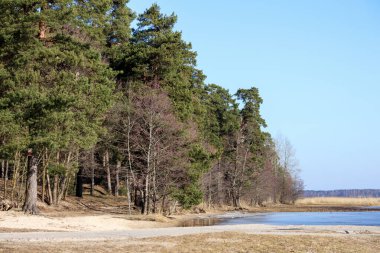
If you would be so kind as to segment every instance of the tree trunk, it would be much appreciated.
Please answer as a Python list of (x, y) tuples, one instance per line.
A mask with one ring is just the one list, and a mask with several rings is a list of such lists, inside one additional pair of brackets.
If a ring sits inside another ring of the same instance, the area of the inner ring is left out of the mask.
[(222, 191), (222, 183), (221, 176), (222, 178), (221, 163), (221, 158), (218, 159), (218, 164), (217, 181), (217, 202), (220, 206), (221, 205), (222, 193), (221, 195)]
[(131, 196), (129, 182), (128, 175), (128, 171), (127, 169), (126, 176), (125, 180), (127, 191), (128, 207), (129, 215), (131, 215)]
[(54, 179), (53, 192), (53, 204), (56, 205), (58, 204), (58, 197), (59, 181), (59, 177), (58, 175), (54, 175)]
[(47, 161), (47, 156), (46, 158), (47, 154), (47, 150), (46, 152), (43, 156), (42, 169), (43, 169), (42, 174), (42, 196), (41, 198), (43, 202), (45, 202), (46, 188), (46, 175), (47, 165), (46, 167)]
[(212, 172), (210, 169), (209, 175), (208, 190), (208, 202), (207, 204), (209, 209), (211, 207), (212, 199)]
[(20, 160), (20, 153), (18, 150), (15, 154), (14, 169), (13, 180), (13, 184), (11, 194), (11, 201), (13, 202), (14, 200), (14, 196), (17, 185), (17, 183), (19, 179)]
[(4, 178), (6, 182), (8, 180), (9, 168), (9, 162), (7, 159), (5, 162), (5, 171)]
[(90, 164), (91, 168), (91, 182), (90, 195), (93, 196), (94, 194), (95, 178), (94, 180), (95, 168), (95, 162), (94, 153), (94, 149), (92, 149), (91, 154), (91, 166)]
[(83, 177), (82, 179), (83, 172), (83, 168), (81, 165), (77, 174), (76, 187), (76, 197), (78, 197), (82, 198), (83, 196)]
[(110, 151), (106, 150), (103, 156), (103, 166), (106, 171), (107, 177), (107, 188), (109, 195), (112, 195), (112, 189), (111, 180), (111, 176), (109, 160), (109, 152)]
[(164, 195), (162, 199), (162, 212), (165, 216), (166, 210), (165, 205), (166, 195)]
[(65, 196), (66, 189), (68, 186), (69, 175), (71, 174), (69, 170), (70, 170), (70, 166), (72, 155), (72, 151), (68, 152), (65, 163), (65, 167), (66, 167), (65, 173), (63, 177), (60, 182), (60, 186), (58, 198), (57, 203), (59, 204), (60, 201), (64, 199), (64, 194)]
[(50, 206), (53, 202), (51, 187), (50, 181), (50, 177), (48, 172), (46, 172), (46, 184), (48, 195), (49, 201), (48, 199), (48, 203)]
[(4, 178), (5, 165), (5, 161), (3, 159), (1, 162), (1, 178)]
[(67, 192), (68, 194), (70, 183), (71, 185), (71, 180), (76, 178), (72, 178), (71, 176), (67, 178), (66, 182), (65, 186), (66, 185), (62, 195), (62, 200), (66, 200)]
[(145, 178), (145, 182), (144, 195), (144, 199), (143, 204), (144, 202), (143, 209), (143, 214), (147, 215), (148, 213), (149, 215), (149, 174), (147, 174)]
[(117, 161), (116, 169), (115, 174), (115, 196), (119, 196), (119, 175), (121, 167), (121, 161)]
[(157, 211), (157, 205), (158, 197), (156, 183), (156, 155), (157, 157), (156, 152), (154, 152), (153, 169), (152, 183), (153, 193), (153, 213), (156, 213)]
[(149, 127), (149, 141), (147, 155), (147, 165), (145, 179), (144, 199), (144, 204), (143, 213), (147, 215), (148, 213), (149, 215), (149, 178), (151, 163), (152, 146), (153, 140), (153, 129), (152, 118), (151, 116)]
[(67, 185), (67, 180), (68, 176), (66, 171), (66, 175), (64, 175), (62, 179), (60, 181), (58, 195), (57, 204), (59, 204), (59, 203), (63, 198), (64, 193)]
[(9, 165), (9, 161), (7, 160), (5, 161), (5, 165), (4, 170), (5, 168), (4, 177), (4, 199), (6, 199), (7, 195), (7, 187), (8, 175)]
[(22, 194), (23, 187), (21, 186), (25, 185), (25, 181), (23, 180), (25, 180), (24, 175), (26, 174), (25, 172), (25, 168), (26, 170), (28, 169), (24, 166), (22, 166), (21, 177), (20, 183), (18, 189), (18, 194), (17, 192), (18, 197), (18, 201), (20, 202), (24, 201), (25, 194)]
[(238, 169), (239, 155), (239, 151), (240, 137), (241, 127), (237, 134), (236, 141), (236, 146), (235, 163), (233, 177), (232, 183), (232, 187), (231, 192), (232, 190), (232, 195), (233, 207), (238, 207), (237, 186)]
[(37, 206), (37, 163), (38, 163), (37, 159), (33, 156), (32, 151), (30, 148), (28, 151), (28, 160), (27, 165), (28, 169), (27, 182), (25, 196), (25, 201), (22, 210), (26, 213), (34, 214), (38, 214), (39, 212)]
[(127, 115), (128, 122), (127, 141), (128, 164), (128, 168), (126, 174), (126, 183), (128, 198), (128, 203), (129, 213), (131, 216), (131, 197), (129, 181), (128, 174), (128, 169), (130, 170), (132, 178), (132, 184), (134, 187), (134, 201), (136, 205), (137, 188), (136, 190), (136, 186), (137, 184), (132, 167), (132, 159), (130, 143), (130, 136), (132, 128), (132, 125), (130, 116), (130, 112), (128, 112), (128, 117)]

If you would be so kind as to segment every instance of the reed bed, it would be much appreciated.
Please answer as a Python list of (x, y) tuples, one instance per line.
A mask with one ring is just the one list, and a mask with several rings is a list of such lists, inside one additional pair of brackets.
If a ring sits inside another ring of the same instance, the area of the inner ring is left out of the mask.
[(304, 198), (297, 200), (296, 205), (337, 205), (358, 206), (380, 206), (380, 198), (370, 198), (362, 197), (364, 198), (357, 197), (359, 198), (339, 197), (314, 197), (310, 198)]

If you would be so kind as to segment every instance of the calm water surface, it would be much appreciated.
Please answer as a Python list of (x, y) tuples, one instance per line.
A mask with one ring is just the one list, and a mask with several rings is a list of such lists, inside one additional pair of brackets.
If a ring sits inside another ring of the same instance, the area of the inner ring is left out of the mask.
[(202, 219), (196, 219), (188, 221), (182, 225), (185, 226), (200, 226), (223, 225), (257, 224), (280, 225), (347, 225), (370, 226), (380, 226), (380, 211), (373, 211), (369, 212), (280, 212), (268, 213), (248, 214), (238, 215), (234, 214), (229, 217), (228, 214), (217, 217)]
[(380, 226), (380, 212), (374, 212), (296, 212), (288, 213), (284, 212), (274, 213), (257, 214), (250, 216), (229, 219), (225, 219), (220, 221), (219, 225), (253, 224), (285, 225), (350, 225), (373, 226)]

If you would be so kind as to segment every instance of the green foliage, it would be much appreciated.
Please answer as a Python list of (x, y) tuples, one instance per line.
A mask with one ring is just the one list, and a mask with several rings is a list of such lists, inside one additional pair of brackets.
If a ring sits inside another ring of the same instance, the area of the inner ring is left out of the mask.
[(201, 190), (198, 185), (191, 184), (183, 189), (175, 190), (172, 196), (179, 201), (183, 208), (188, 209), (190, 209), (192, 206), (197, 205), (201, 203), (203, 198), (203, 194)]
[(242, 101), (244, 105), (241, 111), (242, 123), (241, 129), (242, 128), (244, 136), (244, 140), (249, 146), (251, 152), (255, 155), (253, 158), (255, 161), (262, 165), (261, 157), (263, 148), (265, 143), (266, 135), (261, 129), (267, 127), (265, 120), (261, 116), (260, 111), (260, 107), (263, 102), (262, 98), (260, 97), (258, 89), (254, 87), (248, 89), (239, 89), (236, 94), (237, 98)]
[(191, 50), (191, 44), (183, 42), (181, 33), (173, 30), (177, 18), (174, 14), (167, 16), (160, 13), (160, 9), (157, 4), (154, 4), (143, 13), (137, 16), (137, 28), (133, 30), (133, 35), (131, 39), (130, 45), (125, 52), (124, 58), (119, 63), (117, 68), (123, 71), (123, 78), (129, 79), (129, 82), (140, 82), (144, 87), (161, 88), (166, 90), (172, 101), (173, 106), (179, 117), (183, 120), (191, 118), (199, 105), (197, 105), (196, 91), (199, 85), (203, 86), (204, 74), (195, 68), (196, 60), (196, 53)]
[[(44, 1), (23, 3), (17, 1), (13, 3), (5, 1), (3, 5), (8, 11), (0, 15), (0, 20), (8, 23), (7, 28), (0, 30), (0, 43), (5, 46), (0, 48), (0, 61), (8, 74), (1, 74), (2, 81), (8, 84), (8, 88), (3, 90), (0, 99), (0, 111), (8, 111), (12, 113), (15, 121), (19, 124), (19, 128), (27, 130), (29, 145), (40, 149), (44, 147), (54, 150), (66, 149), (71, 146), (82, 148), (88, 148), (94, 145), (101, 130), (101, 120), (104, 114), (112, 104), (112, 98), (115, 73), (102, 61), (102, 57), (99, 51), (99, 46), (106, 43), (103, 33), (106, 15), (112, 1), (93, 1), (92, 3), (79, 1), (69, 5), (64, 1), (55, 1), (47, 6)], [(18, 10), (23, 10), (23, 14), (19, 14)], [(87, 38), (94, 38), (93, 42)], [(16, 19), (18, 22), (9, 22)]]
[(260, 112), (260, 106), (263, 102), (263, 99), (260, 97), (258, 88), (253, 87), (249, 89), (238, 89), (237, 93), (236, 94), (237, 98), (243, 102), (244, 106), (242, 110), (241, 109), (241, 114), (243, 118), (244, 123), (251, 123), (256, 124), (256, 127), (266, 127), (266, 123), (264, 119), (261, 117)]
[(1, 143), (0, 148), (0, 156), (4, 157), (8, 157), (12, 155), (15, 151), (20, 150), (27, 145), (26, 131), (20, 127), (15, 118), (13, 113), (9, 110), (0, 110), (0, 139)]
[(123, 196), (127, 196), (128, 195), (128, 191), (127, 187), (123, 185), (123, 187), (122, 185), (119, 189), (119, 195)]
[(229, 92), (229, 91), (215, 84), (210, 84), (205, 87), (205, 91), (203, 95), (203, 100), (205, 104), (207, 112), (205, 115), (205, 119), (203, 128), (207, 139), (214, 145), (219, 149), (223, 149), (224, 139), (229, 135), (233, 134), (239, 127), (239, 113), (238, 106), (235, 100)]
[(202, 146), (198, 145), (194, 145), (190, 151), (189, 153), (190, 163), (190, 168), (188, 173), (190, 177), (193, 184), (196, 184), (202, 175), (208, 171), (211, 165), (211, 158), (209, 153)]
[(209, 170), (212, 162), (211, 158), (209, 154), (202, 146), (198, 145), (194, 145), (191, 149), (189, 153), (190, 163), (190, 167), (188, 170), (189, 182), (182, 188), (175, 190), (173, 194), (173, 197), (178, 200), (185, 209), (188, 209), (195, 205), (200, 204), (203, 198), (203, 193), (200, 187), (200, 181), (203, 174)]
[(63, 176), (65, 174), (66, 168), (64, 165), (60, 164), (50, 163), (47, 168), (48, 173), (51, 175), (56, 175)]

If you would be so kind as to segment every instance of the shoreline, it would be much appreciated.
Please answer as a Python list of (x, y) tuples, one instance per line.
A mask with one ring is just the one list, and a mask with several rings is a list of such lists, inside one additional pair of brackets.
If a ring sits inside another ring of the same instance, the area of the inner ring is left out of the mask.
[[(205, 213), (190, 213), (166, 217), (162, 216), (149, 216), (114, 214), (75, 212), (62, 212), (63, 217), (58, 217), (58, 213), (46, 213), (38, 216), (26, 215), (19, 211), (0, 212), (0, 252), (36, 253), (41, 252), (122, 252), (190, 252), (296, 252), (380, 252), (380, 226), (354, 226), (346, 225), (342, 226), (310, 225), (273, 225), (255, 224), (233, 225), (221, 225), (194, 227), (179, 227), (178, 224), (186, 220), (198, 218), (203, 218), (241, 216), (269, 212), (261, 209), (260, 212), (222, 210)], [(359, 210), (352, 206), (350, 210)]]
[[(216, 221), (222, 219), (248, 216), (261, 213), (276, 212), (345, 212), (349, 211), (360, 212), (365, 212), (380, 211), (377, 209), (357, 207), (342, 207), (328, 206), (310, 208), (310, 206), (306, 207), (299, 206), (279, 208), (275, 207), (245, 210), (213, 210), (212, 212), (200, 213), (192, 213), (178, 214), (169, 216), (155, 215), (150, 215), (146, 216), (142, 215), (108, 214), (96, 212), (78, 212), (74, 211), (68, 212), (56, 212), (52, 213), (48, 212), (37, 215), (31, 215), (25, 214), (20, 210), (11, 210), (7, 212), (0, 212), (0, 234), (22, 232), (26, 233), (33, 232), (76, 232), (117, 231), (151, 229), (171, 228), (192, 227), (214, 227), (219, 226)], [(211, 224), (199, 223), (190, 223), (196, 221), (202, 221), (205, 220), (210, 220)], [(320, 228), (324, 225), (314, 225)], [(367, 226), (370, 227), (379, 227), (377, 226)], [(214, 218), (215, 223), (212, 223)], [(261, 224), (256, 225), (261, 226)]]

